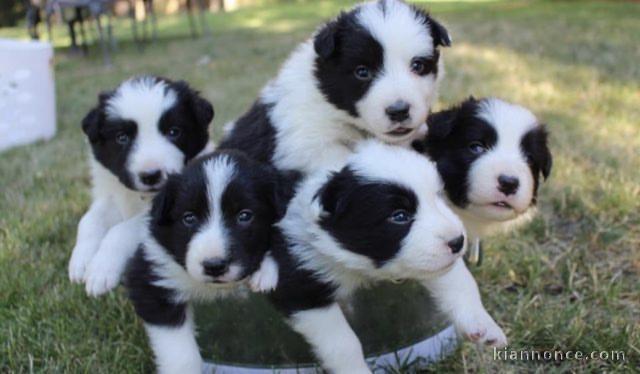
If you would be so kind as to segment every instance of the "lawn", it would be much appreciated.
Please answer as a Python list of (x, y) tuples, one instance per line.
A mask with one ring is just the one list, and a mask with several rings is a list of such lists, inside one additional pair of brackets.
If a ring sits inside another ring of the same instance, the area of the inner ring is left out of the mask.
[[(640, 60), (640, 2), (445, 2), (423, 2), (450, 29), (455, 45), (444, 53), (448, 68), (438, 109), (469, 96), (495, 95), (528, 106), (549, 125), (555, 161), (552, 176), (542, 189), (539, 216), (516, 233), (487, 240), (484, 265), (473, 269), (488, 309), (504, 328), (510, 340), (509, 350), (625, 351), (625, 360), (495, 361), (490, 350), (481, 353), (468, 343), (432, 370), (506, 372), (633, 371), (640, 367)], [(345, 0), (271, 5), (209, 16), (213, 29), (213, 38), (189, 39), (186, 18), (173, 16), (160, 19), (160, 40), (139, 52), (129, 40), (127, 23), (118, 24), (120, 41), (112, 69), (102, 66), (98, 47), (86, 59), (68, 55), (60, 38), (55, 62), (58, 102), (58, 135), (52, 140), (0, 154), (0, 372), (67, 372), (116, 373), (152, 371), (153, 364), (142, 327), (121, 290), (100, 299), (89, 299), (82, 288), (69, 284), (65, 267), (74, 243), (77, 222), (90, 203), (86, 147), (79, 123), (101, 91), (134, 74), (150, 73), (188, 80), (214, 102), (216, 110), (213, 133), (217, 138), (223, 124), (245, 110), (293, 47), (322, 22), (346, 6)], [(23, 35), (22, 29), (0, 29), (0, 37)]]

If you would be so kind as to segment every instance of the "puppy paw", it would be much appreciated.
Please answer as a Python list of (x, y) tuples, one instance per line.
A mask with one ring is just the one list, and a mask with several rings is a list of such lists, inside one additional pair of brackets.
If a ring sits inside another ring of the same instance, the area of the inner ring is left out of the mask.
[(263, 260), (260, 267), (251, 277), (249, 281), (250, 289), (255, 292), (268, 292), (276, 288), (278, 281), (278, 266), (274, 259), (268, 254)]
[(71, 282), (79, 284), (83, 282), (84, 280), (86, 270), (95, 252), (96, 251), (90, 247), (92, 246), (85, 244), (77, 244), (74, 248), (69, 262), (68, 267), (69, 278)]
[(493, 347), (499, 348), (507, 345), (507, 339), (503, 331), (486, 311), (482, 310), (481, 312), (477, 312), (459, 320), (457, 326), (459, 331), (468, 339), (473, 342), (487, 345)]
[(91, 262), (87, 268), (85, 275), (86, 292), (89, 296), (96, 297), (100, 296), (114, 289), (119, 283), (125, 266), (120, 261), (116, 261), (113, 259), (106, 259), (98, 253), (98, 254)]

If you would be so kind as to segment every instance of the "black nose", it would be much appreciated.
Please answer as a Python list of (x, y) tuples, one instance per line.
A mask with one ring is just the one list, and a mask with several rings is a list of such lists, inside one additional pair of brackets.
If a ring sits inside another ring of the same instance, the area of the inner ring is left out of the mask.
[(162, 172), (159, 170), (150, 170), (152, 171), (143, 172), (139, 173), (139, 177), (142, 183), (148, 186), (153, 186), (157, 184), (161, 180), (162, 176)]
[(410, 104), (404, 101), (398, 101), (386, 108), (385, 111), (390, 120), (394, 122), (401, 122), (409, 118)]
[(228, 260), (224, 259), (208, 259), (201, 262), (204, 269), (205, 274), (213, 277), (217, 277), (222, 275), (226, 273), (228, 269), (229, 265)]
[(447, 242), (447, 244), (451, 249), (453, 254), (455, 254), (459, 252), (463, 249), (465, 239), (464, 235), (460, 235), (454, 239)]
[(498, 178), (498, 190), (508, 196), (509, 195), (515, 194), (519, 186), (519, 182), (518, 178), (504, 175), (500, 175)]

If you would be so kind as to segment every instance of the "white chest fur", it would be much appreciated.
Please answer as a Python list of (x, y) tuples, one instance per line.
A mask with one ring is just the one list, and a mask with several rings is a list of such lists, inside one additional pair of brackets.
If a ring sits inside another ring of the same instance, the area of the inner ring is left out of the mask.
[(90, 162), (93, 182), (93, 187), (92, 192), (94, 201), (100, 199), (105, 199), (109, 200), (121, 215), (123, 221), (137, 214), (150, 205), (154, 193), (133, 191), (127, 188), (107, 169), (92, 158)]

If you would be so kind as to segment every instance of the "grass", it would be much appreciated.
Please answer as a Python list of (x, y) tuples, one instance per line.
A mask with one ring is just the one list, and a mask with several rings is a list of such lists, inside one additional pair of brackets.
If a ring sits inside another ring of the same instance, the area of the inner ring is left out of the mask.
[[(446, 52), (447, 74), (438, 108), (469, 96), (496, 95), (528, 106), (549, 124), (555, 161), (552, 179), (542, 188), (540, 215), (519, 232), (487, 240), (484, 266), (473, 269), (488, 309), (505, 329), (512, 350), (625, 351), (625, 360), (495, 361), (490, 350), (483, 353), (466, 343), (451, 357), (433, 367), (432, 371), (501, 372), (632, 372), (640, 366), (640, 148), (640, 4), (633, 2), (514, 1), (510, 2), (426, 2), (427, 6), (450, 27), (455, 46)], [(163, 17), (159, 41), (139, 52), (130, 41), (126, 22), (118, 23), (119, 48), (112, 69), (103, 68), (97, 47), (88, 58), (68, 57), (61, 37), (55, 63), (58, 103), (58, 134), (54, 140), (12, 150), (0, 157), (0, 372), (81, 372), (118, 373), (152, 371), (152, 360), (142, 328), (121, 290), (98, 300), (88, 299), (81, 288), (69, 284), (65, 268), (74, 241), (77, 222), (89, 204), (89, 180), (86, 166), (86, 148), (79, 124), (86, 111), (95, 103), (97, 93), (136, 73), (155, 73), (190, 81), (215, 103), (216, 116), (213, 134), (218, 137), (222, 124), (244, 111), (295, 44), (304, 39), (318, 24), (346, 6), (345, 0), (264, 6), (209, 17), (213, 27), (213, 38), (191, 40), (185, 17)], [(0, 29), (0, 37), (23, 35), (22, 29)], [(195, 64), (205, 55), (211, 62)]]

